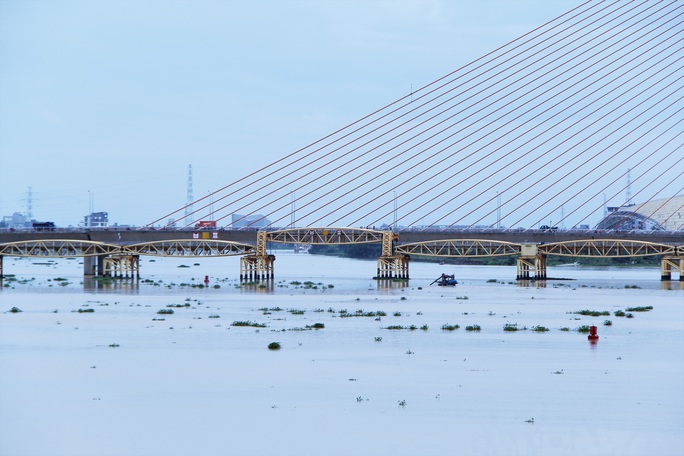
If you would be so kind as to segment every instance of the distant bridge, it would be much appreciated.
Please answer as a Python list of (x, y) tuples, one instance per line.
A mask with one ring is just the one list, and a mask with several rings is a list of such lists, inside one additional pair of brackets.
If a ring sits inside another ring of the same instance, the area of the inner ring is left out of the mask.
[[(265, 280), (274, 278), (274, 255), (268, 253), (268, 243), (303, 244), (310, 245), (381, 244), (382, 248), (378, 262), (376, 279), (408, 279), (410, 256), (442, 258), (477, 258), (503, 256), (517, 256), (518, 271), (517, 279), (547, 280), (547, 256), (599, 258), (615, 258), (653, 256), (661, 257), (661, 280), (671, 280), (673, 272), (678, 273), (680, 280), (684, 281), (684, 235), (666, 233), (633, 235), (635, 239), (626, 239), (619, 233), (603, 233), (599, 239), (587, 238), (587, 233), (552, 232), (543, 233), (516, 233), (488, 232), (470, 233), (470, 238), (461, 238), (462, 232), (443, 239), (437, 239), (443, 232), (414, 232), (409, 238), (414, 242), (403, 242), (403, 236), (392, 231), (341, 227), (311, 227), (246, 232), (253, 237), (253, 242), (240, 242), (220, 238), (239, 237), (244, 238), (245, 232), (226, 231), (178, 232), (155, 230), (121, 236), (121, 233), (105, 232), (72, 233), (73, 238), (42, 239), (47, 233), (7, 233), (0, 235), (0, 242), (16, 236), (25, 239), (0, 243), (0, 276), (2, 275), (2, 256), (39, 257), (84, 257), (84, 275), (139, 275), (139, 256), (192, 257), (240, 256), (240, 280)], [(117, 237), (118, 243), (76, 239), (85, 235), (92, 237)], [(651, 242), (652, 237), (664, 242)], [(51, 233), (58, 236), (65, 233)]]

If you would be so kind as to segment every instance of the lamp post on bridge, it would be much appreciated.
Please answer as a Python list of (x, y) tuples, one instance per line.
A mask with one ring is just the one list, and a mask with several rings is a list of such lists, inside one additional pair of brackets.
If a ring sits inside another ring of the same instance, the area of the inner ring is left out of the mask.
[(393, 229), (395, 231), (397, 231), (397, 200), (396, 191), (393, 191), (393, 197), (394, 195), (393, 202), (394, 200), (393, 215), (394, 213)]

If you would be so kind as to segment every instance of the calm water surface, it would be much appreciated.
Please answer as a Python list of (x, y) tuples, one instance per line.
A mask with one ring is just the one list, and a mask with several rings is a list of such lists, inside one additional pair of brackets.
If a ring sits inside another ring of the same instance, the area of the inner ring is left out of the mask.
[[(515, 267), (457, 266), (412, 262), (410, 283), (372, 281), (377, 262), (276, 252), (276, 279), (269, 287), (239, 285), (239, 258), (141, 259), (141, 280), (84, 281), (81, 261), (4, 258), (4, 272), (15, 276), (0, 288), (0, 454), (16, 456), (145, 455), (436, 455), (681, 455), (684, 448), (684, 293), (681, 282), (661, 283), (659, 268), (611, 268), (551, 267), (549, 275), (571, 279), (518, 286)], [(387, 312), (382, 318), (341, 318), (341, 309)], [(429, 286), (441, 273), (456, 274), (458, 287)], [(592, 345), (577, 328), (597, 324), (601, 341)], [(650, 312), (635, 312), (632, 319), (614, 316), (615, 311), (637, 306), (653, 306)], [(573, 313), (585, 309), (607, 311), (610, 316), (588, 317)], [(263, 323), (261, 328), (232, 326), (234, 320)], [(283, 345), (277, 353), (265, 348), (275, 340)], [(525, 331), (504, 332), (505, 324), (517, 325)], [(461, 325), (456, 331), (441, 330), (444, 324)], [(313, 323), (324, 323), (324, 330), (307, 330)], [(464, 331), (469, 324), (482, 326), (479, 332)], [(171, 316), (157, 314), (170, 306), (176, 311)], [(312, 281), (315, 289), (295, 284)], [(531, 331), (541, 325), (549, 331)]]

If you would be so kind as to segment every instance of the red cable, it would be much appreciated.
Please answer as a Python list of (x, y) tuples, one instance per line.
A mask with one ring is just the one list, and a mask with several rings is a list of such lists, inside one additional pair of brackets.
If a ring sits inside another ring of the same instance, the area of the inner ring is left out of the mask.
[[(374, 150), (404, 134), (409, 131), (410, 131), (427, 122), (437, 117), (438, 116), (443, 114), (454, 107), (457, 106), (467, 100), (484, 91), (488, 88), (493, 86), (493, 84), (486, 88), (483, 89), (467, 98), (461, 101), (455, 105), (450, 107), (447, 109), (425, 120), (417, 125), (402, 133), (388, 140), (381, 144), (366, 152), (361, 155), (362, 156), (366, 155)], [(417, 116), (393, 128), (387, 132), (380, 136), (388, 134), (388, 133), (397, 129), (401, 127), (423, 115), (427, 112), (429, 112), (435, 109), (440, 106), (441, 106), (457, 97), (457, 96), (462, 94), (468, 91), (466, 90), (455, 96), (450, 98), (447, 100), (431, 108), (427, 111), (419, 116)], [(328, 165), (333, 162), (338, 160), (347, 155), (353, 152), (375, 140), (379, 138), (378, 136), (372, 140), (367, 142), (344, 154), (340, 156), (338, 156), (334, 159), (320, 166), (316, 169), (320, 169)], [(458, 113), (448, 118), (443, 120), (437, 124), (434, 125), (415, 136), (390, 149), (391, 150), (408, 141), (431, 129), (457, 115)], [(282, 186), (272, 191), (273, 192), (279, 191), (295, 182), (300, 179), (294, 179), (296, 180), (280, 185)], [(379, 127), (378, 127), (370, 132), (366, 133), (359, 138), (353, 140), (356, 141), (361, 138), (366, 136), (374, 131), (376, 131), (381, 128), (388, 125), (391, 122), (388, 122)], [(511, 74), (507, 76), (503, 79), (507, 79), (526, 68), (537, 62), (533, 62)], [(463, 85), (476, 79), (479, 75), (463, 83), (462, 83), (446, 92), (448, 93)], [(501, 65), (507, 61), (510, 61), (513, 57), (517, 57), (528, 50), (521, 52), (501, 63), (497, 64), (494, 68)], [(320, 178), (314, 179), (314, 180), (302, 185), (292, 191), (296, 192), (305, 186), (319, 179)], [(254, 210), (250, 213), (240, 218), (240, 219), (244, 218), (253, 213), (257, 212), (264, 207), (268, 206), (270, 204), (266, 204), (260, 208)], [(247, 203), (243, 206), (235, 210), (236, 212), (241, 210), (253, 203), (253, 201)], [(231, 204), (233, 204), (237, 201), (233, 201), (221, 207), (216, 211), (219, 211), (227, 207)], [(263, 186), (252, 192), (252, 194), (267, 187), (271, 185), (270, 183)], [(507, 69), (504, 69), (494, 75), (489, 77), (488, 80), (500, 74)], [(335, 152), (348, 145), (352, 143), (350, 142), (331, 152)], [(286, 204), (276, 209), (271, 212), (272, 213), (287, 206)], [(406, 115), (418, 109), (418, 107), (403, 115), (399, 117), (402, 117)], [(346, 162), (333, 170), (338, 170), (342, 166), (347, 164), (350, 162)], [(589, 26), (587, 25), (576, 31), (573, 34), (579, 31)], [(302, 166), (307, 166), (316, 162), (314, 161)], [(289, 215), (286, 215), (275, 221), (281, 220)], [(263, 216), (260, 218), (262, 219), (271, 214), (267, 214)], [(608, 30), (611, 30), (618, 26), (616, 25)], [(361, 157), (357, 157), (351, 160), (352, 161), (357, 159)], [(366, 162), (360, 166), (363, 166), (369, 162)], [(259, 220), (255, 220), (251, 223), (255, 223)], [(427, 102), (420, 106), (421, 107), (427, 104)], [(378, 159), (380, 157), (376, 157), (372, 160)], [(648, 17), (656, 13), (651, 13)], [(387, 153), (390, 151), (386, 151), (382, 155)], [(474, 113), (467, 116), (469, 117), (473, 115)], [(626, 14), (627, 13), (623, 13), (619, 16)], [(465, 109), (467, 109), (473, 106), (472, 105)], [(552, 36), (559, 35), (557, 33)], [(512, 68), (512, 66), (507, 68), (508, 69)], [(435, 100), (436, 99), (430, 100), (430, 102)], [(614, 17), (611, 21), (616, 19)], [(440, 97), (445, 95), (443, 93)], [(588, 33), (582, 36), (586, 36), (589, 32)], [(549, 46), (543, 49), (547, 49), (550, 45)], [(579, 46), (574, 49), (575, 51)], [(564, 47), (570, 44), (566, 44)], [(502, 88), (498, 91), (503, 90)], [(391, 159), (396, 158), (395, 156)], [(627, 11), (628, 13), (631, 9)], [(473, 71), (472, 69), (469, 73)], [(282, 199), (285, 195), (281, 197)], [(558, 41), (555, 43), (554, 44), (558, 43)], [(306, 155), (310, 156), (311, 154)], [(549, 39), (545, 39), (545, 41), (547, 40)], [(463, 112), (463, 110), (459, 112)], [(540, 60), (542, 59), (537, 59)], [(273, 223), (276, 221), (272, 222)]]
[[(580, 5), (523, 35), (499, 47), (477, 59), (418, 89), (414, 92), (395, 101), (369, 114), (302, 148), (279, 159), (274, 162), (251, 173), (199, 200), (200, 201), (241, 182), (297, 154), (330, 137), (351, 127), (396, 104), (433, 85), (470, 66), (507, 47), (529, 35), (533, 34), (539, 30), (556, 21), (591, 3), (591, 0)], [(595, 5), (591, 5), (590, 7), (563, 21), (540, 34), (539, 37), (587, 11), (591, 10)], [(148, 224), (150, 226), (157, 222), (181, 211), (191, 205), (186, 205)], [(514, 47), (510, 50), (505, 52), (504, 55), (510, 51), (514, 50), (532, 40), (533, 37)], [(445, 84), (422, 96), (421, 98), (446, 85)]]
[[(424, 150), (419, 153), (412, 156), (408, 159), (401, 162), (400, 164), (404, 164), (409, 160), (414, 158), (429, 149), (444, 141), (449, 138), (459, 133), (465, 129), (475, 124), (477, 121), (475, 121), (467, 126), (447, 137), (434, 144), (427, 149)], [(508, 113), (501, 116), (499, 118), (492, 121), (488, 124), (480, 128), (474, 132), (466, 136), (470, 136), (476, 132), (481, 130), (487, 126), (497, 122), (500, 119), (504, 117), (511, 112), (513, 112), (513, 110), (512, 110), (508, 112)], [(548, 89), (540, 94), (536, 95), (532, 100), (539, 97), (540, 96), (551, 90), (564, 82), (565, 82), (571, 78), (567, 78), (566, 80), (556, 84), (556, 85), (549, 89)], [(541, 87), (541, 85), (540, 85), (524, 94), (512, 101), (507, 103), (506, 106), (507, 106), (513, 103), (512, 102), (517, 100), (530, 93), (536, 89), (537, 88)], [(373, 188), (370, 190), (375, 190), (381, 186), (382, 185), (394, 179), (394, 177), (387, 179), (383, 182), (377, 185)], [(447, 149), (448, 148), (445, 148), (432, 155), (427, 158), (428, 160), (435, 157), (437, 155)], [(417, 175), (415, 175), (394, 187), (395, 188), (402, 184), (407, 182), (411, 180), (416, 177), (417, 177)], [(517, 119), (517, 118), (509, 121), (505, 124), (501, 126), (494, 130), (492, 131), (495, 131), (501, 128), (511, 122)], [(352, 212), (354, 212), (355, 211), (351, 211), (341, 216), (336, 221), (336, 222), (348, 215)], [(406, 152), (412, 148), (422, 143), (423, 142), (420, 143), (415, 145), (399, 154), (400, 155)], [(448, 147), (451, 147), (464, 139), (465, 138), (461, 138), (460, 140), (455, 143), (453, 143)], [(418, 175), (422, 174), (426, 171), (430, 170), (430, 168), (418, 173)], [(320, 218), (323, 218), (331, 214), (333, 212), (328, 212), (330, 213), (326, 214), (322, 217)], [(557, 67), (544, 74), (546, 74), (560, 67), (560, 66)], [(352, 181), (357, 179), (358, 177), (348, 181), (347, 182), (347, 183), (352, 182)], [(503, 98), (500, 98), (494, 102), (490, 103), (490, 105), (502, 99)], [(438, 134), (444, 132), (446, 129), (436, 133)], [(625, 65), (630, 62), (627, 62), (621, 65), (621, 67)], [(580, 64), (577, 64), (570, 68), (574, 68)], [(606, 64), (602, 69), (606, 67), (611, 64)], [(362, 218), (366, 216), (370, 214), (368, 213), (361, 217)], [(637, 47), (637, 48), (642, 46), (647, 43), (643, 43), (643, 44)], [(577, 82), (571, 85), (571, 87), (577, 84)], [(351, 224), (353, 224), (359, 221), (360, 220), (356, 220), (356, 221)], [(366, 182), (360, 185), (364, 185), (369, 182)], [(590, 57), (584, 60), (585, 61), (589, 59), (593, 56)], [(306, 215), (309, 215), (313, 212), (315, 212), (315, 210), (310, 213)], [(424, 180), (422, 183), (417, 185), (420, 185), (425, 182)], [(340, 187), (337, 188), (332, 191), (339, 189)], [(593, 48), (597, 46), (596, 45), (591, 47)], [(534, 79), (535, 80), (539, 79), (539, 77)], [(452, 124), (449, 128), (454, 125), (456, 124)], [(379, 220), (375, 220), (377, 221), (371, 223), (371, 224), (376, 222)], [(531, 100), (530, 100), (526, 102), (529, 103)], [(529, 113), (532, 110), (528, 110)], [(525, 114), (521, 114), (519, 117)], [(429, 138), (428, 139), (432, 138), (434, 135)], [(416, 189), (416, 186), (412, 187)], [(471, 143), (470, 145), (474, 144), (475, 143)], [(623, 48), (627, 46), (626, 44)], [(597, 55), (598, 54), (594, 54), (594, 56)], [(541, 103), (538, 105), (537, 106), (541, 105)], [(404, 194), (406, 193), (408, 192), (404, 192)], [(649, 41), (650, 42), (653, 38)], [(469, 156), (472, 155), (471, 153)], [(440, 182), (443, 183), (444, 181)], [(431, 190), (430, 188), (428, 191)], [(344, 204), (343, 206), (340, 207), (344, 207)], [(599, 71), (601, 70), (596, 70)], [(399, 146), (394, 146), (397, 147)], [(423, 195), (418, 195), (421, 196)], [(387, 215), (386, 213), (385, 216)]]
[[(613, 91), (617, 89), (615, 88), (608, 92), (598, 99), (593, 101), (593, 102), (586, 106), (576, 111), (574, 112), (576, 113), (571, 114), (564, 119), (558, 122), (553, 126), (549, 128), (543, 132), (539, 134), (530, 140), (528, 142), (535, 139), (551, 130), (552, 129), (556, 126), (561, 124), (564, 121), (574, 116), (581, 111), (585, 109), (592, 104), (597, 101), (601, 98), (607, 95)], [(574, 123), (569, 127), (567, 127), (561, 132), (563, 132), (582, 121), (583, 120), (592, 115), (596, 112), (608, 105), (610, 101), (599, 108), (595, 110), (591, 113), (587, 115), (582, 119)], [(545, 141), (544, 142), (527, 153), (522, 156), (529, 154), (540, 146), (554, 138), (552, 137)], [(466, 180), (462, 180), (462, 181), (448, 189), (443, 192), (437, 197), (441, 196), (448, 191), (452, 189), (456, 186), (465, 181)], [(520, 135), (513, 140), (514, 141), (523, 136), (527, 133), (527, 132), (521, 135)], [(508, 144), (508, 143), (498, 148), (493, 152), (495, 152)], [(458, 174), (464, 170), (462, 170), (457, 173), (454, 174), (450, 177), (452, 177)], [(622, 95), (619, 96), (614, 98), (611, 102), (617, 99)], [(525, 144), (522, 145), (517, 147), (519, 148), (524, 146)], [(535, 127), (529, 130), (528, 131), (528, 132), (532, 130), (537, 127)], [(570, 139), (569, 138), (563, 141), (564, 142), (565, 142)], [(598, 89), (591, 93), (593, 93), (601, 89)], [(559, 135), (557, 133), (554, 137)], [(576, 102), (572, 104), (576, 104), (578, 102)], [(610, 84), (608, 83), (603, 86)], [(547, 151), (546, 153), (550, 152), (551, 151)], [(465, 193), (466, 192), (462, 192), (461, 194)], [(444, 182), (443, 180), (440, 184)], [(512, 142), (511, 140), (509, 143)], [(459, 195), (455, 196), (458, 197)], [(415, 212), (415, 209), (414, 211), (411, 212)], [(450, 211), (453, 212), (455, 211)]]
[[(633, 182), (637, 181), (648, 173), (663, 162), (654, 162), (649, 168), (642, 172), (642, 174), (636, 178)], [(603, 207), (603, 203), (595, 208), (586, 216), (580, 220), (577, 224), (579, 225), (592, 215), (597, 211)], [(609, 199), (613, 199), (614, 198), (628, 187), (627, 184), (621, 188), (611, 195)], [(626, 173), (623, 173), (606, 186), (603, 190), (605, 190), (612, 185), (619, 179), (624, 178)], [(684, 146), (684, 144), (681, 144), (669, 153), (663, 158), (666, 158), (675, 153), (676, 151)], [(680, 158), (675, 164), (680, 161), (684, 160), (684, 158)], [(574, 212), (580, 209), (579, 208), (572, 211)], [(644, 161), (643, 159), (639, 164)], [(584, 206), (585, 202), (582, 206)]]
[[(684, 190), (684, 187), (682, 187), (670, 197), (665, 200), (661, 205), (650, 213), (646, 218), (656, 221), (660, 226), (664, 228), (664, 224), (674, 215), (674, 212), (667, 217), (662, 223), (656, 220), (652, 217), (661, 209), (681, 192)], [(646, 203), (642, 203), (639, 207), (640, 210)], [(634, 233), (635, 228), (629, 231)], [(636, 211), (633, 212), (636, 213)], [(650, 201), (653, 199), (649, 200)]]
[[(550, 198), (550, 201), (557, 196), (565, 191), (567, 191), (570, 187), (589, 175), (590, 173), (599, 169), (603, 165), (613, 158), (621, 152), (621, 149), (612, 155), (596, 166), (586, 175), (577, 179), (571, 184), (570, 184)], [(613, 142), (611, 145), (604, 149), (589, 160), (594, 158), (626, 137), (655, 117), (661, 113), (658, 113), (637, 127), (636, 127), (628, 133), (624, 135), (619, 139)], [(550, 212), (546, 214), (539, 220), (532, 224), (532, 226), (536, 226), (543, 220), (550, 216), (553, 212), (563, 206), (565, 203), (555, 208)], [(614, 170), (618, 168), (623, 162), (612, 165), (614, 166), (607, 171), (609, 172)], [(683, 110), (684, 108), (682, 108), (674, 113), (676, 114)], [(589, 187), (587, 186), (579, 192), (581, 192), (585, 190)], [(664, 120), (669, 120), (673, 115)], [(587, 163), (588, 161), (583, 164), (580, 167)], [(673, 103), (669, 106), (671, 106), (675, 103)], [(554, 184), (558, 182), (557, 180)]]
[[(657, 139), (682, 122), (684, 122), (684, 118), (678, 122), (669, 127), (663, 132), (656, 137), (654, 137), (648, 142), (634, 151), (611, 169), (614, 170), (631, 158), (646, 147), (650, 145)], [(650, 158), (684, 132), (681, 132), (672, 138), (645, 157), (634, 166), (638, 166), (646, 160)], [(650, 133), (656, 128), (666, 121), (664, 120), (657, 125), (653, 127), (646, 132), (618, 151), (618, 153), (623, 151)], [(584, 188), (570, 197), (562, 204), (554, 209), (555, 210), (570, 202), (575, 197), (600, 180), (601, 176), (600, 176)], [(592, 195), (591, 198), (583, 203), (577, 208), (566, 215), (558, 221), (559, 224), (566, 220), (567, 218), (586, 204), (597, 195)], [(601, 193), (604, 191), (618, 179), (615, 180), (599, 191), (597, 194)], [(542, 217), (542, 220), (551, 215), (546, 213), (546, 217)], [(671, 152), (668, 156), (672, 154)]]
[[(638, 117), (644, 113), (642, 112), (631, 119), (621, 126), (614, 130), (596, 143), (591, 146), (585, 150), (585, 152), (598, 143), (613, 134)], [(527, 199), (524, 203), (515, 208), (515, 209), (504, 216), (502, 220), (521, 208), (521, 207), (540, 195), (541, 193), (549, 188), (549, 185), (546, 188), (532, 197)], [(611, 114), (624, 105), (628, 102), (639, 96), (654, 86), (654, 84), (649, 87), (643, 90), (638, 94), (634, 96), (611, 111), (609, 114)], [(640, 103), (621, 114), (606, 125), (609, 125), (622, 117), (634, 109), (642, 104), (644, 102), (640, 102)], [(540, 205), (531, 211), (522, 218), (513, 223), (512, 226), (516, 225), (522, 221), (522, 220), (536, 211), (542, 206)], [(658, 90), (656, 93), (660, 92), (674, 83), (674, 81), (666, 86)], [(655, 106), (663, 100), (661, 100), (651, 106), (644, 111), (645, 112), (651, 109)], [(528, 189), (540, 182), (543, 179), (538, 179), (532, 186), (528, 186)], [(673, 101), (668, 107), (675, 103)], [(591, 137), (596, 133), (594, 133), (588, 137)], [(588, 138), (582, 139), (582, 142)], [(676, 89), (673, 93), (676, 93)], [(680, 99), (684, 98), (684, 97), (680, 97)], [(574, 160), (575, 157), (570, 160)], [(554, 184), (558, 182), (557, 180)], [(662, 80), (657, 82), (663, 81)], [(653, 118), (654, 116), (650, 117)]]
[[(424, 192), (416, 197), (415, 197), (408, 202), (410, 202), (416, 199), (420, 196), (422, 196), (427, 192), (431, 190), (437, 186), (446, 181), (446, 179), (429, 189)], [(418, 186), (426, 182), (427, 181), (423, 181), (415, 186), (411, 189), (409, 191), (414, 189)], [(464, 168), (457, 173), (451, 175), (450, 178), (464, 171)], [(406, 180), (403, 183), (405, 183), (412, 179), (414, 176), (413, 177)], [(437, 175), (438, 175), (445, 171), (440, 171), (442, 172), (438, 172)], [(453, 145), (457, 143), (452, 143), (449, 147), (453, 146)], [(472, 166), (476, 163), (472, 163), (474, 164), (469, 165), (470, 168)], [(408, 190), (401, 195), (408, 193)], [(429, 157), (430, 158), (434, 157), (435, 155), (434, 153), (433, 156)], [(434, 175), (430, 177), (432, 178), (436, 177)], [(452, 186), (451, 188), (447, 190), (447, 191), (454, 187), (456, 186)], [(522, 136), (524, 135), (519, 135), (518, 138)], [(365, 216), (369, 215), (370, 214), (365, 214)], [(626, 63), (622, 65), (622, 66), (626, 65)], [(470, 145), (474, 144), (475, 143), (471, 143)], [(468, 157), (472, 155), (471, 153)], [(532, 130), (528, 130), (528, 132), (530, 131)], [(387, 215), (389, 214), (385, 214), (385, 216)], [(494, 140), (492, 143), (495, 142)], [(445, 150), (444, 148), (442, 151)], [(418, 174), (422, 174), (422, 171), (421, 173)], [(411, 212), (415, 212), (415, 209), (414, 211)], [(576, 104), (576, 103), (577, 102), (573, 103)], [(492, 164), (488, 165), (491, 166), (491, 165)], [(461, 184), (463, 182), (462, 180)], [(401, 184), (401, 183), (399, 184), (400, 186)], [(482, 160), (477, 160), (480, 161)], [(440, 196), (442, 195), (437, 195)], [(649, 41), (651, 41), (650, 39)], [(670, 47), (669, 45), (668, 47)], [(569, 96), (568, 98), (570, 98)], [(563, 101), (565, 101), (564, 99)], [(483, 126), (482, 128), (484, 128)], [(499, 128), (501, 128), (500, 126)], [(496, 131), (495, 129), (494, 131)], [(463, 150), (462, 148), (461, 150)], [(385, 182), (387, 182), (386, 180)], [(458, 185), (457, 183), (456, 185)], [(347, 213), (346, 215), (348, 215)], [(398, 188), (398, 185), (397, 186)], [(377, 220), (376, 221), (377, 223)]]
[[(506, 177), (493, 184), (488, 188), (482, 191), (477, 195), (476, 195), (469, 200), (457, 207), (452, 210), (441, 218), (437, 220), (437, 222), (443, 219), (452, 213), (456, 211), (488, 191), (490, 191), (494, 188), (499, 184), (508, 178), (508, 175)], [(539, 160), (548, 154), (553, 151), (553, 149), (568, 141), (571, 138), (566, 138), (564, 141), (543, 153), (529, 162), (525, 164), (520, 166), (517, 170), (510, 172), (510, 175), (515, 175), (519, 173), (522, 169), (526, 168), (533, 163)], [(517, 160), (528, 155), (540, 147), (556, 137), (561, 133), (558, 133), (552, 137), (528, 151), (521, 156), (517, 158)], [(463, 216), (448, 226), (453, 226), (489, 202), (491, 198), (479, 206)], [(606, 106), (609, 103), (607, 103), (602, 106), (588, 115), (576, 122), (562, 130), (561, 134), (588, 117), (592, 115), (599, 110)], [(505, 155), (507, 155), (526, 145), (531, 141), (537, 138), (548, 131), (554, 127), (551, 127), (520, 146), (519, 146), (512, 151)], [(505, 193), (516, 185), (525, 180), (527, 176), (523, 176), (523, 177), (502, 191), (500, 194), (504, 194)], [(633, 70), (628, 70), (628, 71), (608, 82), (598, 89), (594, 90), (592, 94), (605, 87), (619, 78), (625, 76), (623, 75)], [(478, 182), (456, 196), (457, 198), (473, 188), (488, 179), (485, 177)], [(532, 175), (561, 157), (557, 156), (550, 161), (546, 163), (539, 168), (533, 172), (530, 172)], [(665, 60), (668, 56), (646, 69), (641, 71), (639, 74), (635, 75), (633, 79), (644, 73), (644, 72)], [(495, 211), (490, 211), (478, 220), (471, 224), (469, 228), (471, 228), (484, 218), (489, 215)], [(577, 114), (580, 111), (576, 111), (575, 113), (570, 116), (566, 117), (565, 121), (566, 120), (571, 117)], [(604, 96), (617, 89), (615, 88), (602, 96)], [(520, 195), (519, 193), (510, 199), (512, 199)], [(612, 101), (616, 100), (619, 96), (613, 99)], [(664, 68), (666, 68), (672, 64), (671, 63)], [(553, 126), (558, 125), (562, 121)], [(594, 102), (599, 100), (597, 98)]]

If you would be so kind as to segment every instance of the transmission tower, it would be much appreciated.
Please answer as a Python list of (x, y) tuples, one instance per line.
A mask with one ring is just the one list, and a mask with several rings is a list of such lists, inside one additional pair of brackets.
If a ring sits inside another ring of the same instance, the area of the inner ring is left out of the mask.
[(32, 195), (32, 187), (28, 187), (27, 198), (27, 208), (26, 219), (30, 221), (31, 220), (33, 220), (33, 215), (32, 210), (33, 206)]
[(631, 175), (630, 177), (631, 168), (628, 168), (628, 170), (626, 180), (626, 196), (625, 194), (626, 200), (625, 205), (629, 205), (631, 201), (632, 197), (631, 182)]
[(188, 218), (191, 213), (193, 212), (192, 207), (194, 199), (193, 196), (193, 188), (192, 169), (192, 165), (188, 165), (187, 188), (187, 197), (185, 211), (185, 223), (186, 225), (191, 222)]

